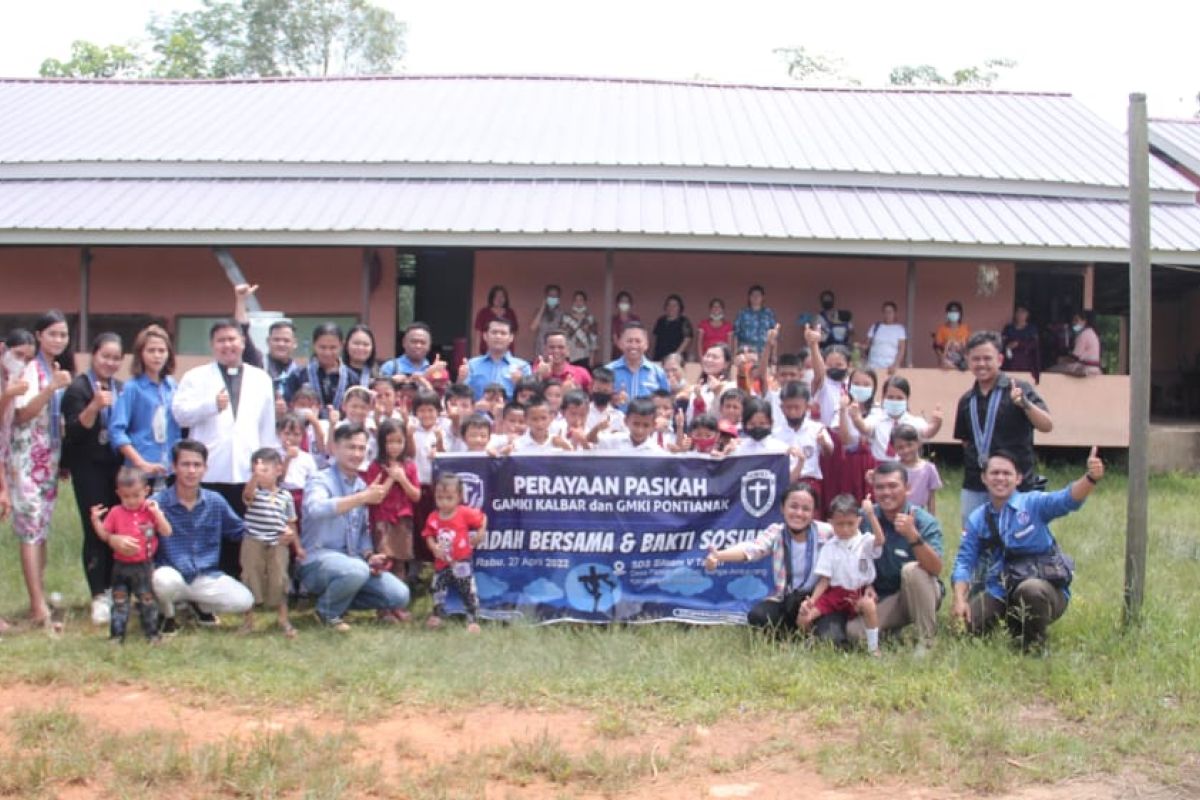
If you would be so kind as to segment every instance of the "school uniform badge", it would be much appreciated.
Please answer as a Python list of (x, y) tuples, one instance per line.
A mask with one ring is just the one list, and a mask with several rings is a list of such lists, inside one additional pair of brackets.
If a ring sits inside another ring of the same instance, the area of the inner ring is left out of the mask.
[(760, 518), (769, 512), (774, 505), (777, 491), (776, 476), (771, 470), (764, 469), (750, 470), (741, 477), (741, 488), (740, 497), (744, 510), (753, 517)]

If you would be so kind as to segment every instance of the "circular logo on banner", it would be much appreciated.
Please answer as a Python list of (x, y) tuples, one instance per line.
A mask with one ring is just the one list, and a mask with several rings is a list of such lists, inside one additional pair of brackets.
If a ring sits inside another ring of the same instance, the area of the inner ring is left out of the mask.
[(761, 517), (768, 513), (774, 505), (776, 496), (776, 475), (770, 470), (762, 469), (748, 471), (741, 477), (741, 502), (747, 513), (756, 518)]
[(620, 581), (614, 570), (605, 564), (590, 562), (577, 565), (568, 572), (565, 584), (567, 601), (573, 608), (590, 613), (608, 613), (621, 599)]
[(484, 502), (484, 484), (482, 479), (477, 474), (468, 472), (461, 472), (457, 474), (463, 486), (464, 502), (467, 506), (477, 509), (482, 509)]

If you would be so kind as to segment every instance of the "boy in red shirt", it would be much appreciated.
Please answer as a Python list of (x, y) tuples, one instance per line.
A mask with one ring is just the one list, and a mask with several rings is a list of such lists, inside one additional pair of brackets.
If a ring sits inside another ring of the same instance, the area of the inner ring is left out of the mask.
[(448, 590), (452, 586), (456, 589), (466, 608), (469, 633), (480, 633), (477, 617), (479, 604), (473, 574), (473, 549), (486, 535), (487, 518), (482, 512), (463, 504), (463, 487), (458, 475), (444, 474), (438, 478), (434, 488), (435, 511), (428, 516), (422, 534), (435, 558), (435, 574), (431, 584), (434, 600), (433, 615), (426, 621), (429, 628), (440, 627), (445, 612), (444, 605)]
[(158, 630), (158, 607), (152, 589), (153, 559), (158, 543), (156, 535), (169, 536), (173, 529), (155, 500), (148, 499), (149, 489), (145, 475), (135, 468), (122, 467), (117, 475), (117, 493), (122, 505), (109, 509), (97, 504), (91, 508), (91, 520), (97, 536), (114, 550), (112, 581), (113, 608), (110, 619), (110, 640), (124, 643), (130, 608), (130, 595), (137, 595), (142, 629), (148, 641), (155, 645), (162, 640)]

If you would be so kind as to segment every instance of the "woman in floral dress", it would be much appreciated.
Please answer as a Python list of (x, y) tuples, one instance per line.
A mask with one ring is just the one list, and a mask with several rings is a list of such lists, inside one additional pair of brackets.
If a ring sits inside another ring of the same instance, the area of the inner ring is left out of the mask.
[(27, 392), (16, 400), (16, 409), (12, 423), (12, 438), (7, 468), (14, 531), (20, 541), (21, 564), (31, 604), (30, 621), (37, 625), (51, 625), (51, 616), (45, 593), (46, 542), (57, 494), (62, 425), (60, 402), (63, 391), (71, 381), (68, 325), (63, 314), (53, 309), (39, 318), (33, 329), (38, 348), (36, 356), (28, 363), (22, 378), (28, 385)]

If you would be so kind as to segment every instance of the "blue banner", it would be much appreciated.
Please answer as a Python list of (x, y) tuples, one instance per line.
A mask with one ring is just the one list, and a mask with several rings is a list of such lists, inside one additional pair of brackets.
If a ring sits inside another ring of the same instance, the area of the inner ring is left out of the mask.
[(769, 525), (782, 521), (779, 504), (788, 476), (787, 455), (755, 455), (714, 459), (702, 456), (644, 457), (592, 453), (494, 458), (472, 454), (437, 456), (436, 473), (455, 472), (463, 480), (467, 504), (485, 511), (489, 532), (474, 554), (474, 570), (482, 617), (493, 619), (531, 619), (535, 621), (745, 623), (747, 610), (772, 591), (771, 560), (726, 564), (711, 574), (702, 565), (710, 545), (719, 549), (757, 537)]

